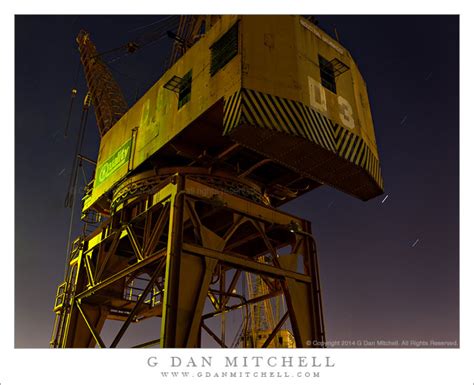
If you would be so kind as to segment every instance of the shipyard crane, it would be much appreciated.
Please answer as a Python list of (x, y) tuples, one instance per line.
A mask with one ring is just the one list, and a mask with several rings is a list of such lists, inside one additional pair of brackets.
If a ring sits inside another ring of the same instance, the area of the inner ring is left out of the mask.
[[(73, 241), (63, 282), (59, 285), (54, 308), (56, 316), (51, 347), (118, 347), (133, 339), (133, 324), (149, 319), (156, 323), (156, 334), (131, 345), (135, 347), (201, 347), (204, 341), (226, 348), (240, 341), (240, 346), (267, 347), (323, 347), (326, 339), (318, 258), (310, 221), (282, 211), (280, 206), (326, 184), (365, 202), (383, 193), (383, 182), (365, 80), (347, 49), (307, 18), (299, 16), (225, 15), (221, 16), (182, 16), (177, 30), (165, 32), (174, 42), (167, 71), (132, 107), (127, 108), (121, 92), (86, 32), (79, 33), (78, 46), (101, 138), (94, 176), (82, 200), (83, 217), (95, 212), (101, 219), (96, 228)], [(102, 330), (107, 321), (121, 323), (113, 341), (104, 341)], [(227, 324), (233, 315), (240, 316), (241, 323), (237, 331)]]

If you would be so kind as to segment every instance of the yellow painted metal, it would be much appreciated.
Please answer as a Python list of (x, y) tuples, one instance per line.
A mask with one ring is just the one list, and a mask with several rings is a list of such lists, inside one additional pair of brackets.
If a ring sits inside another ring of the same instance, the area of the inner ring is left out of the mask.
[[(279, 330), (268, 347), (271, 348), (296, 348), (295, 340), (294, 337), (289, 330), (283, 329), (285, 330)], [(246, 343), (242, 345), (245, 347), (262, 348), (264, 343), (273, 331), (271, 328), (267, 330), (253, 331), (252, 336), (248, 335), (246, 338)]]
[[(348, 51), (323, 31), (301, 16), (240, 16), (226, 15), (221, 17), (203, 37), (186, 52), (128, 111), (101, 139), (94, 185), (92, 192), (84, 201), (83, 210), (87, 210), (122, 180), (186, 129), (191, 130), (191, 124), (218, 102), (229, 98), (241, 89), (247, 89), (304, 105), (330, 120), (332, 141), (337, 141), (336, 127), (341, 127), (353, 135), (347, 135), (342, 149), (325, 149), (369, 171), (382, 191), (380, 174), (378, 170), (378, 155), (368, 97), (365, 83), (356, 65)], [(235, 24), (239, 23), (239, 52), (226, 65), (211, 77), (211, 46)], [(337, 94), (322, 86), (318, 55), (349, 67), (346, 71), (336, 77)], [(178, 93), (165, 87), (173, 77), (183, 78), (190, 70), (192, 75), (190, 100), (178, 109)], [(343, 150), (357, 144), (359, 151), (353, 150), (351, 155), (343, 154)], [(290, 116), (295, 106), (287, 106)], [(359, 146), (360, 138), (366, 146)]]
[(103, 238), (103, 234), (101, 233), (100, 233), (96, 235), (89, 240), (87, 246), (88, 250), (90, 250), (92, 249), (101, 242)]
[[(377, 155), (377, 150), (374, 131), (365, 83), (356, 65), (349, 52), (330, 36), (303, 17), (295, 16), (265, 16), (265, 27), (262, 27), (262, 19), (258, 16), (247, 16), (242, 18), (243, 72), (243, 87), (292, 100), (301, 101), (306, 105), (312, 107), (332, 121), (350, 130), (363, 138), (373, 152)], [(314, 82), (321, 83), (320, 66), (318, 54), (329, 60), (337, 59), (349, 67), (348, 71), (337, 77), (337, 94), (323, 87), (314, 86)], [(343, 119), (345, 111), (341, 97), (351, 105), (354, 126), (347, 124), (350, 119)], [(316, 88), (312, 97), (312, 88)]]
[[(213, 278), (227, 268), (267, 277), (268, 281), (284, 281), (281, 287), (268, 286), (275, 295), (283, 294), (287, 311), (281, 320), (279, 313), (254, 341), (253, 345), (263, 345), (269, 336), (274, 337), (271, 347), (304, 347), (305, 341), (325, 341), (316, 252), (309, 239), (310, 227), (305, 221), (272, 208), (270, 198), (253, 201), (223, 188), (225, 183), (238, 181), (257, 194), (264, 194), (263, 182), (251, 174), (259, 167), (278, 164), (279, 169), (310, 180), (335, 186), (362, 199), (369, 199), (383, 190), (374, 131), (366, 87), (358, 68), (347, 50), (323, 31), (301, 16), (237, 16), (227, 15), (215, 20), (212, 26), (122, 117), (101, 139), (94, 183), (84, 199), (84, 212), (91, 208), (110, 212), (110, 218), (84, 240), (83, 247), (74, 252), (67, 279), (70, 285), (62, 285), (58, 292), (55, 309), (60, 315), (61, 330), (53, 345), (85, 347), (103, 343), (94, 334), (102, 328), (106, 318), (125, 320), (123, 314), (109, 309), (124, 309), (123, 289), (127, 278), (152, 268), (161, 275), (164, 290), (160, 290), (162, 303), (150, 309), (146, 301), (137, 310), (141, 317), (162, 316), (161, 346), (198, 346), (204, 303)], [(217, 70), (212, 60), (213, 47), (234, 25), (238, 25), (238, 52)], [(293, 246), (291, 253), (272, 258), (273, 265), (252, 258), (265, 252), (276, 255), (264, 229), (279, 228), (276, 241)], [(334, 64), (336, 90), (330, 88), (321, 77), (321, 61), (320, 57)], [(202, 150), (216, 162), (236, 157), (237, 163), (228, 163), (230, 170), (208, 169), (209, 159), (199, 163)], [(180, 98), (180, 81), (190, 75), (192, 80), (189, 98)], [(196, 145), (197, 152), (181, 159), (182, 147)], [(240, 170), (240, 157), (254, 164)], [(297, 270), (299, 256), (304, 258), (304, 273)], [(168, 170), (181, 167), (187, 158), (186, 172)], [(292, 326), (291, 332), (282, 328), (288, 318)], [(74, 298), (69, 308), (63, 305), (66, 298)], [(191, 171), (202, 167), (206, 173)], [(127, 303), (127, 310), (131, 311), (133, 303)], [(214, 211), (219, 223), (213, 223)], [(212, 145), (206, 141), (218, 138)]]
[[(225, 69), (211, 78), (209, 73), (210, 59), (209, 49), (213, 42), (229, 29), (231, 25), (237, 21), (237, 16), (225, 16), (178, 61), (146, 93), (104, 136), (101, 141), (97, 163), (97, 170), (103, 164), (113, 157), (115, 152), (129, 140), (133, 139), (129, 162), (124, 163), (115, 169), (113, 173), (99, 184), (95, 181), (91, 198), (84, 202), (84, 210), (89, 207), (131, 170), (135, 169), (221, 98), (225, 95), (234, 93), (240, 86), (240, 61), (237, 59), (230, 62)], [(178, 94), (163, 87), (173, 76), (182, 77), (192, 69), (192, 79), (191, 100), (181, 108), (177, 109), (178, 99)], [(134, 129), (137, 133), (134, 137)]]
[[(58, 316), (51, 345), (55, 347), (84, 347), (105, 346), (100, 335), (106, 319), (124, 321), (122, 328), (138, 316), (137, 320), (153, 317), (161, 317), (161, 331), (160, 342), (162, 347), (199, 347), (201, 325), (205, 319), (247, 306), (252, 306), (265, 299), (245, 304), (245, 292), (239, 293), (238, 285), (223, 285), (224, 290), (240, 300), (228, 309), (216, 307), (217, 314), (207, 313), (204, 307), (207, 295), (211, 291), (216, 274), (246, 272), (266, 277), (271, 292), (264, 291), (271, 298), (284, 294), (287, 311), (275, 328), (267, 328), (253, 338), (251, 346), (286, 347), (303, 347), (306, 340), (324, 340), (324, 328), (310, 299), (318, 290), (315, 284), (319, 279), (309, 267), (313, 253), (303, 245), (303, 238), (291, 229), (306, 229), (305, 221), (296, 217), (195, 180), (190, 176), (178, 174), (168, 177), (161, 187), (162, 193), (150, 190), (143, 201), (157, 201), (149, 207), (138, 205), (134, 196), (125, 198), (124, 207), (101, 225), (98, 232), (84, 238), (74, 251), (77, 255), (67, 275), (67, 284), (58, 289), (58, 300), (55, 307)], [(281, 255), (271, 263), (263, 263), (264, 259), (253, 259), (254, 255), (264, 255), (265, 234), (285, 234), (279, 242), (282, 247), (288, 243), (306, 262), (304, 271), (296, 272), (296, 254)], [(157, 300), (137, 296), (132, 282), (146, 274), (158, 278)], [(288, 318), (296, 335), (281, 328)], [(225, 219), (222, 223), (214, 223), (213, 216)], [(68, 306), (59, 305), (68, 297)], [(142, 304), (138, 304), (137, 298), (146, 298)], [(274, 336), (270, 345), (265, 341)], [(72, 290), (64, 295), (67, 286)], [(221, 346), (226, 346), (224, 337)], [(271, 282), (282, 282), (278, 286)], [(253, 229), (246, 226), (252, 223)]]

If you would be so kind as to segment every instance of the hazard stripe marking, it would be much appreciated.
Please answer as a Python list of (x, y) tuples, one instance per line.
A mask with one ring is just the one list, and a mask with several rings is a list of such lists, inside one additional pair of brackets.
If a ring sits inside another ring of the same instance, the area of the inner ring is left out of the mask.
[(381, 188), (383, 184), (379, 161), (361, 137), (340, 125), (333, 122), (315, 110), (299, 102), (248, 89), (243, 89), (225, 98), (223, 123), (224, 127), (224, 135), (228, 135), (235, 127), (245, 123), (253, 126), (265, 128), (304, 138), (345, 159), (356, 165), (365, 169), (374, 179)]

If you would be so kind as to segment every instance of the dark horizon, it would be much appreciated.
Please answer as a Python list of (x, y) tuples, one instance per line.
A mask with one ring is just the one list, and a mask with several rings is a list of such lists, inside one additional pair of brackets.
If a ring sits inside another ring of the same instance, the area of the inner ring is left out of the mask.
[[(311, 221), (318, 246), (327, 337), (327, 341), (368, 340), (459, 341), (459, 16), (331, 16), (318, 16), (319, 25), (330, 33), (336, 25), (341, 44), (350, 51), (367, 83), (385, 187), (384, 194), (368, 202), (363, 202), (328, 187), (321, 187), (283, 206), (283, 210)], [(75, 38), (80, 29), (87, 29), (100, 52), (119, 46), (153, 27), (141, 28), (158, 20), (162, 16), (15, 16), (15, 348), (48, 347), (54, 320), (52, 309), (57, 286), (63, 279), (70, 211), (64, 205), (85, 87), (81, 67), (78, 88), (79, 92), (66, 139), (64, 133), (69, 104), (79, 62)], [(165, 39), (130, 56), (112, 62), (112, 72), (131, 106), (137, 94), (141, 95), (158, 80), (164, 60), (168, 58), (170, 41)], [(98, 149), (98, 137), (94, 116), (89, 115), (84, 154), (94, 159)], [(73, 239), (81, 229), (77, 212)], [(41, 44), (34, 36), (41, 33)]]

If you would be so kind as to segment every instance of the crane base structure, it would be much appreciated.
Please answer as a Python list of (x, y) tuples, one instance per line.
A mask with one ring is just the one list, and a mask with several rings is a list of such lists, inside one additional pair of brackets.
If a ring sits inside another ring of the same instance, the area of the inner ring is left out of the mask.
[[(325, 337), (316, 246), (309, 222), (271, 207), (263, 194), (259, 194), (250, 182), (220, 173), (211, 174), (198, 168), (185, 168), (148, 171), (128, 179), (114, 191), (112, 214), (91, 233), (80, 237), (73, 244), (64, 281), (58, 288), (54, 310), (56, 314), (51, 347), (123, 347), (124, 337), (131, 324), (150, 318), (157, 322), (156, 333), (134, 347), (160, 346), (164, 348), (190, 348), (201, 347), (204, 331), (221, 347), (231, 347), (228, 334), (233, 333), (241, 347), (277, 347), (281, 334), (291, 333), (296, 347), (323, 346)], [(282, 300), (282, 308), (273, 328), (257, 343), (251, 336), (247, 321), (250, 307), (278, 297)], [(267, 287), (264, 295), (250, 298), (242, 283), (248, 273), (258, 276)], [(120, 328), (110, 344), (106, 346), (101, 335), (107, 319), (121, 322)], [(243, 319), (239, 330), (226, 330), (225, 317), (232, 312), (242, 314)], [(221, 334), (208, 324), (217, 318), (221, 325)]]

